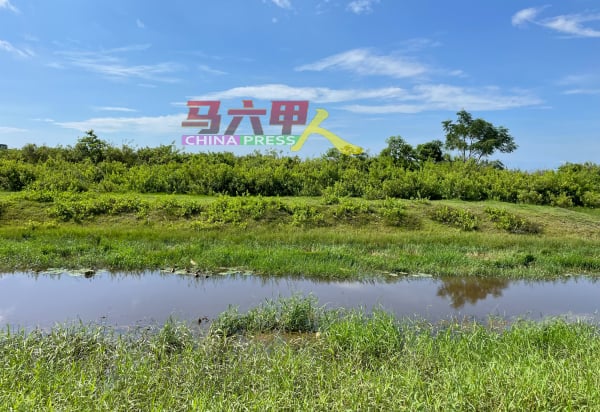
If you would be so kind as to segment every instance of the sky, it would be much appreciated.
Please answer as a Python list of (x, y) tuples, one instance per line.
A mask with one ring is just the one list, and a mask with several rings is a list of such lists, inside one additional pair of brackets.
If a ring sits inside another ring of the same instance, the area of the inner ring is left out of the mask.
[[(225, 0), (171, 1), (111, 0), (0, 0), (0, 142), (16, 148), (28, 144), (73, 146), (90, 128), (102, 139), (114, 144), (141, 147), (175, 144), (178, 149), (188, 152), (227, 150), (241, 155), (255, 149), (276, 149), (285, 155), (320, 156), (333, 146), (326, 138), (313, 134), (299, 152), (291, 152), (289, 147), (182, 146), (181, 135), (198, 133), (198, 129), (181, 127), (188, 114), (188, 100), (220, 101), (221, 135), (232, 118), (226, 111), (241, 108), (243, 100), (252, 100), (254, 107), (268, 109), (262, 120), (265, 134), (281, 134), (281, 126), (268, 125), (272, 100), (309, 100), (308, 121), (322, 108), (330, 114), (321, 126), (376, 156), (385, 147), (388, 136), (400, 136), (413, 146), (436, 139), (445, 140), (441, 121), (456, 120), (456, 113), (462, 109), (497, 126), (507, 127), (519, 148), (514, 153), (493, 155), (511, 169), (535, 170), (555, 168), (565, 163), (600, 162), (600, 1), (580, 0), (542, 2), (507, 0)], [(253, 133), (249, 119), (244, 117), (236, 133)], [(301, 134), (303, 126), (295, 125), (291, 132)]]

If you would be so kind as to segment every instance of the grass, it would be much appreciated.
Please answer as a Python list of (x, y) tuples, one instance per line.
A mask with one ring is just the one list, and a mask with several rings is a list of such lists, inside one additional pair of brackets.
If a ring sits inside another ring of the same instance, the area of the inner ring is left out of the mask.
[[(496, 202), (422, 201), (340, 199), (336, 202), (322, 198), (198, 197), (159, 195), (87, 195), (30, 193), (0, 194), (3, 207), (0, 217), (0, 271), (91, 267), (118, 270), (168, 269), (216, 271), (224, 267), (235, 267), (270, 275), (286, 275), (325, 278), (360, 278), (422, 272), (438, 275), (474, 275), (513, 278), (551, 278), (571, 273), (600, 274), (600, 214), (588, 209), (563, 209), (545, 206), (515, 205)], [(197, 266), (190, 266), (190, 260), (197, 262)]]
[[(553, 320), (539, 323), (523, 322), (507, 325), (491, 319), (487, 325), (450, 321), (434, 325), (412, 320), (398, 319), (382, 311), (369, 315), (355, 311), (327, 311), (310, 298), (293, 297), (289, 300), (267, 303), (244, 314), (231, 310), (222, 315), (206, 336), (194, 335), (187, 326), (171, 321), (156, 332), (140, 331), (119, 336), (110, 329), (88, 326), (59, 326), (48, 332), (0, 331), (0, 410), (11, 410), (371, 410), (526, 410), (531, 411), (600, 409), (600, 358), (596, 355), (600, 349), (600, 330), (594, 325)], [(233, 324), (229, 334), (221, 333)]]

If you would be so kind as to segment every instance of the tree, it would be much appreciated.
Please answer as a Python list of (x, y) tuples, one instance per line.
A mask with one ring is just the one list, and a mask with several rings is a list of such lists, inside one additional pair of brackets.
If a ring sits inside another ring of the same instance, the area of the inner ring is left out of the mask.
[(107, 142), (97, 137), (93, 130), (89, 130), (84, 137), (79, 138), (77, 143), (74, 148), (74, 151), (78, 160), (82, 160), (88, 158), (96, 165), (104, 160), (106, 150), (110, 146)]
[(417, 145), (416, 150), (416, 156), (420, 162), (432, 161), (435, 163), (439, 162), (444, 161), (442, 147), (443, 149), (443, 142), (439, 140), (434, 140), (432, 141)]
[(414, 167), (417, 159), (414, 148), (409, 144), (400, 136), (392, 136), (387, 139), (388, 147), (381, 152), (381, 156), (391, 158), (394, 164), (406, 168), (410, 168)]
[(478, 162), (484, 157), (490, 156), (496, 151), (507, 153), (513, 152), (517, 147), (513, 138), (505, 127), (499, 126), (497, 127), (486, 121), (480, 118), (474, 120), (471, 114), (464, 110), (457, 112), (458, 120), (455, 124), (450, 119), (442, 122), (443, 128), (446, 133), (446, 140), (445, 147), (450, 150), (458, 150), (461, 154), (461, 160), (465, 162), (470, 159), (474, 159)]

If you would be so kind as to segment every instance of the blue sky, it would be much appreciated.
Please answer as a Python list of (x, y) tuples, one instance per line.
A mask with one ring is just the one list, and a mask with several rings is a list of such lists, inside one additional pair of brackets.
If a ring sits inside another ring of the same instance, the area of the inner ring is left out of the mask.
[[(413, 145), (444, 137), (441, 121), (455, 118), (461, 108), (496, 125), (507, 127), (519, 146), (515, 153), (498, 156), (508, 167), (524, 169), (554, 168), (565, 162), (600, 161), (600, 3), (596, 0), (577, 0), (546, 3), (505, 0), (476, 1), (386, 0), (281, 0), (163, 1), (0, 0), (0, 142), (16, 148), (28, 143), (72, 146), (85, 131), (93, 128), (100, 137), (116, 145), (127, 144), (139, 147), (175, 143), (181, 149), (180, 136), (197, 132), (180, 126), (187, 116), (186, 101), (198, 98), (221, 101), (222, 134), (228, 123), (227, 109), (242, 107), (242, 100), (253, 100), (255, 107), (270, 109), (270, 100), (310, 100), (309, 119), (318, 107), (329, 110), (330, 117), (321, 125), (375, 155), (386, 146), (387, 137), (399, 135)], [(332, 146), (321, 136), (312, 136), (298, 154), (317, 157)], [(244, 120), (238, 132), (250, 133), (249, 120)], [(280, 133), (264, 119), (265, 133)], [(248, 149), (227, 147), (239, 155)], [(300, 135), (302, 128), (295, 125), (293, 132)]]

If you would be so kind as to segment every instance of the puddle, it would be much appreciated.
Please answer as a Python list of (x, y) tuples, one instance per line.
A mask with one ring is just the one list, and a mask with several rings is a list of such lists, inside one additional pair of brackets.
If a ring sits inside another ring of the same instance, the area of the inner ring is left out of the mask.
[(58, 323), (73, 321), (96, 322), (121, 327), (164, 323), (170, 316), (195, 323), (200, 318), (212, 319), (232, 305), (237, 305), (243, 311), (268, 299), (290, 296), (295, 293), (314, 294), (321, 304), (330, 307), (362, 307), (368, 310), (379, 307), (403, 317), (417, 317), (435, 321), (451, 317), (473, 317), (481, 320), (493, 315), (509, 319), (518, 318), (539, 319), (550, 316), (565, 316), (571, 319), (600, 320), (600, 282), (591, 278), (577, 277), (559, 281), (534, 282), (484, 278), (454, 278), (400, 277), (390, 281), (354, 282), (329, 282), (284, 278), (264, 278), (253, 276), (217, 276), (209, 278), (150, 272), (142, 274), (112, 274), (99, 272), (92, 277), (61, 275), (37, 275), (20, 273), (0, 275), (0, 326), (32, 328), (37, 326), (46, 328)]

